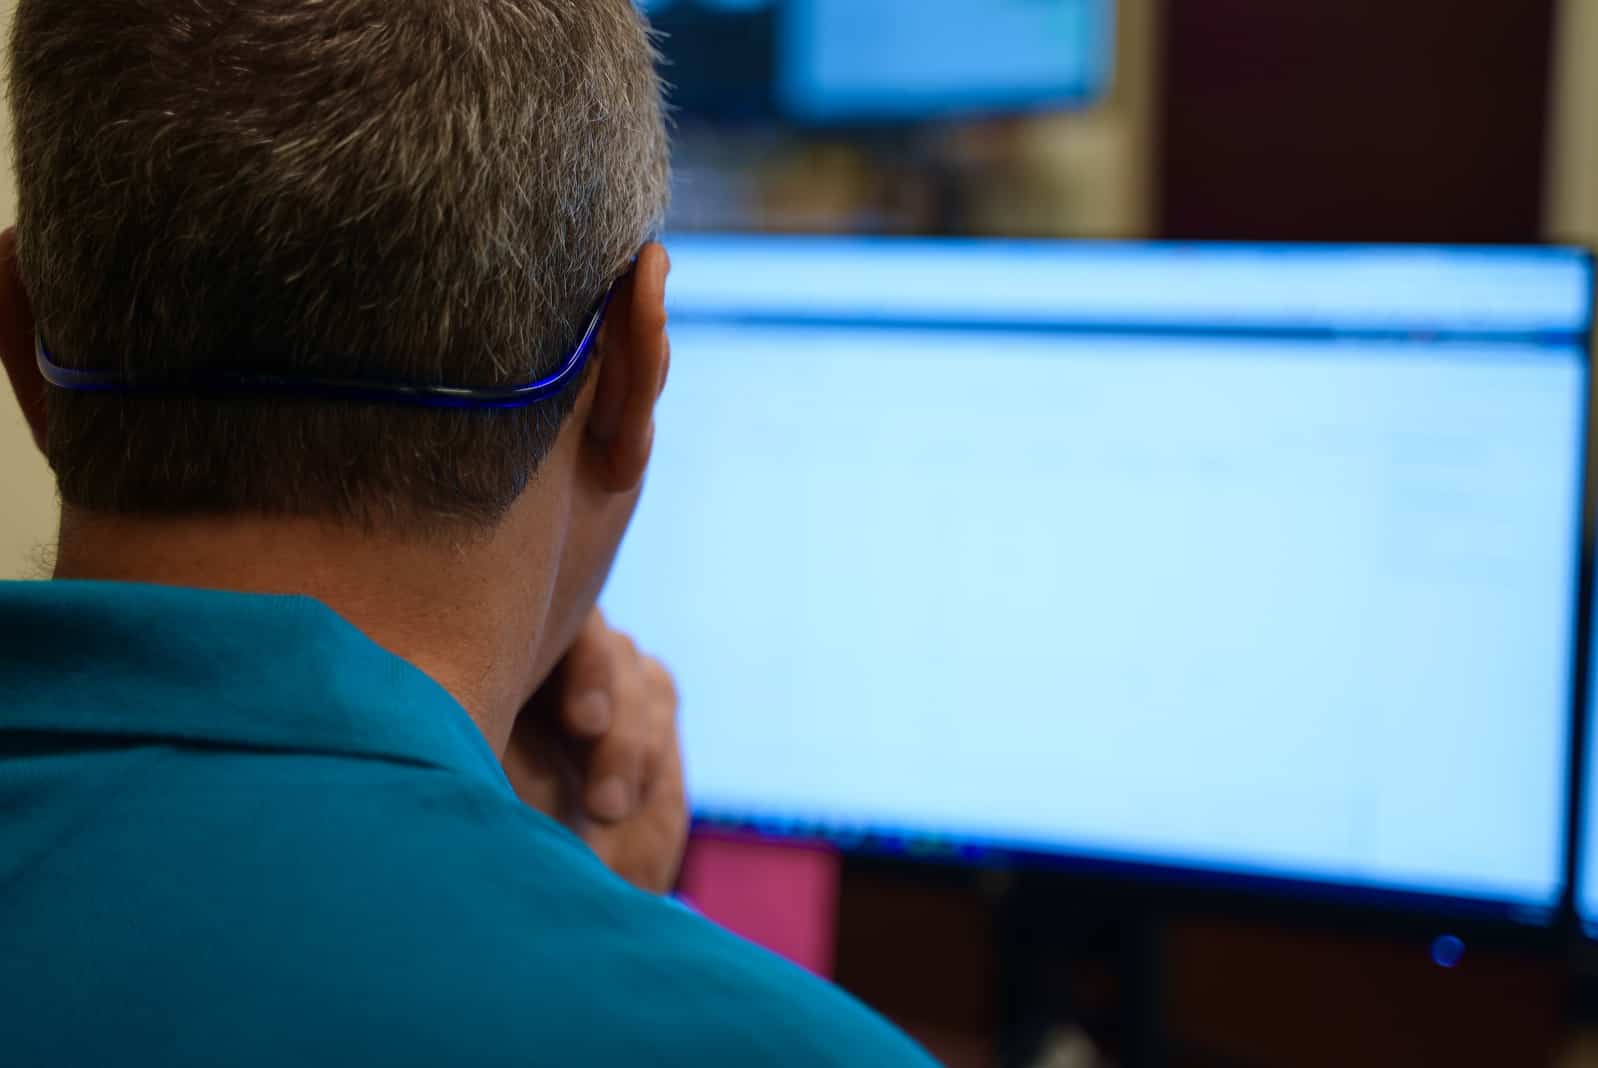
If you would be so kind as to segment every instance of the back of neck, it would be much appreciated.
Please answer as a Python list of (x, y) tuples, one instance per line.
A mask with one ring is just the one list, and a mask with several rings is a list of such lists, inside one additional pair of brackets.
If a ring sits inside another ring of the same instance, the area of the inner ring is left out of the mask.
[(503, 753), (517, 711), (537, 683), (538, 642), (553, 585), (553, 566), (517, 544), (508, 528), (459, 543), (407, 538), (306, 518), (237, 516), (160, 518), (88, 514), (68, 507), (63, 519), (54, 577), (61, 579), (130, 582), (249, 593), (305, 595), (324, 603), (381, 646), (429, 674), (464, 706), (497, 753)]

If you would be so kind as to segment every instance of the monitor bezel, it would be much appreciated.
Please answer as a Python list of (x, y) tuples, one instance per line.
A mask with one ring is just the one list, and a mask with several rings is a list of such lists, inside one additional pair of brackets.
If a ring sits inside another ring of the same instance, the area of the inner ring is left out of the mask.
[[(1598, 428), (1593, 417), (1598, 408), (1598, 382), (1594, 382), (1595, 348), (1598, 344), (1598, 326), (1590, 315), (1586, 346), (1588, 389), (1584, 411), (1585, 449), (1582, 471), (1582, 508), (1581, 559), (1577, 594), (1576, 635), (1577, 649), (1573, 666), (1571, 733), (1566, 846), (1566, 882), (1561, 921), (1570, 942), (1578, 946), (1598, 947), (1598, 931), (1591, 930), (1582, 915), (1580, 896), (1588, 792), (1594, 792), (1587, 752), (1592, 725), (1594, 649), (1595, 534), (1598, 530), (1598, 481), (1594, 466), (1598, 461)], [(1588, 263), (1590, 276), (1598, 272), (1598, 255), (1593, 248), (1580, 248)], [(1598, 279), (1594, 280), (1593, 303), (1598, 307)], [(1592, 965), (1598, 971), (1598, 957)]]

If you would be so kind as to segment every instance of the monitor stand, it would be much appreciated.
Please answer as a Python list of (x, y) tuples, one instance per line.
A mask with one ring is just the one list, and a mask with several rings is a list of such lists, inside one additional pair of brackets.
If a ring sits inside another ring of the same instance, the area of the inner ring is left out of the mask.
[[(1031, 1068), (1041, 1062), (1051, 1040), (1077, 1026), (1114, 1052), (1113, 1062), (1123, 1068), (1163, 1068), (1169, 1057), (1165, 1027), (1166, 971), (1165, 918), (1154, 904), (1113, 895), (1092, 896), (1020, 875), (998, 905), (1000, 1020), (997, 1063), (1002, 1068)], [(1090, 971), (1103, 975), (1112, 990), (1085, 998), (1083, 977)]]

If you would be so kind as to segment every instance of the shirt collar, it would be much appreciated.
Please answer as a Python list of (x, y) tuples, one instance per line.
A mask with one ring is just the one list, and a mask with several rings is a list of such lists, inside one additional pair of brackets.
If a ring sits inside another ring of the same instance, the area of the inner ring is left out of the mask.
[(162, 739), (201, 745), (350, 756), (417, 764), (464, 774), (508, 791), (510, 786), (480, 731), (455, 699), (416, 667), (382, 649), (326, 606), (306, 597), (253, 595), (115, 583), (50, 581), (0, 584), (0, 730)]

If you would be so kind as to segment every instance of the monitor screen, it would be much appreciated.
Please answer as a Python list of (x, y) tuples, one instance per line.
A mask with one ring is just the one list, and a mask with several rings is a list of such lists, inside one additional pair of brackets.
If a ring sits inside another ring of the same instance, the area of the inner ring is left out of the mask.
[(888, 121), (973, 111), (997, 111), (1090, 102), (1106, 89), (1114, 62), (1113, 0), (789, 0), (782, 39), (780, 97), (790, 114), (807, 120)]
[(1114, 0), (638, 0), (658, 32), (672, 104), (686, 115), (722, 120), (793, 120), (805, 123), (912, 122), (967, 114), (1081, 105), (1101, 97), (1113, 73)]
[(649, 484), (603, 600), (613, 618), (678, 673), (691, 793), (701, 819), (771, 831), (945, 852), (1004, 854), (1208, 878), (1281, 881), (1348, 896), (1411, 895), (1541, 923), (1563, 891), (1591, 272), (1577, 251), (1198, 246), (700, 237), (673, 241), (673, 362)]

